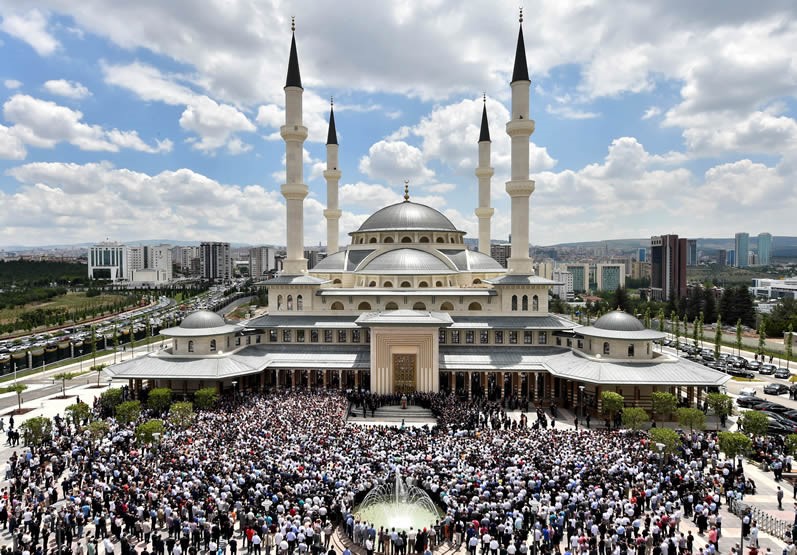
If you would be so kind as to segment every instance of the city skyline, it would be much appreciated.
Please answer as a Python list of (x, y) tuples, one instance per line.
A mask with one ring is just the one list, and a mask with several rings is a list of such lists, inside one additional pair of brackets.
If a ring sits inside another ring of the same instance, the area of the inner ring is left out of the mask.
[[(285, 244), (284, 205), (278, 190), (284, 175), (284, 147), (279, 139), (291, 15), (297, 15), (297, 42), (305, 91), (305, 123), (310, 129), (305, 155), (305, 176), (311, 192), (305, 204), (305, 244), (325, 242), (323, 166), (329, 96), (334, 96), (341, 157), (341, 245), (371, 211), (401, 199), (404, 178), (409, 179), (412, 198), (442, 211), (471, 238), (476, 238), (478, 130), (484, 90), (493, 144), (493, 239), (508, 236), (508, 198), (503, 188), (509, 172), (508, 89), (516, 28), (516, 5), (475, 3), (458, 12), (454, 3), (384, 9), (362, 2), (345, 2), (323, 9), (301, 2), (266, 10), (257, 2), (228, 3), (225, 12), (208, 5), (210, 17), (194, 17), (189, 7), (148, 5), (122, 6), (94, 0), (67, 9), (54, 0), (42, 0), (21, 8), (0, 0), (0, 48), (7, 63), (1, 68), (0, 173), (0, 246), (95, 242), (105, 237), (125, 242), (172, 235), (177, 228), (186, 240)], [(794, 69), (788, 48), (797, 34), (793, 11), (733, 3), (722, 14), (654, 2), (617, 19), (617, 6), (563, 7), (556, 3), (524, 2), (526, 47), (532, 82), (531, 115), (538, 124), (532, 139), (531, 172), (538, 185), (531, 199), (531, 244), (544, 245), (601, 238), (648, 237), (672, 230), (685, 237), (733, 236), (742, 217), (747, 229), (765, 229), (774, 235), (789, 235), (787, 214), (797, 206), (787, 193), (795, 168)]]

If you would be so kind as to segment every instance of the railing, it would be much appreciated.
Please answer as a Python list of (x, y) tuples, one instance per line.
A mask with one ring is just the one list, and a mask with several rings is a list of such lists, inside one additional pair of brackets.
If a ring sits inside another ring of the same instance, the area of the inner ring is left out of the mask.
[(790, 539), (792, 532), (793, 522), (788, 520), (784, 520), (777, 517), (760, 508), (736, 499), (732, 499), (728, 506), (729, 511), (736, 515), (741, 519), (745, 513), (749, 514), (751, 521), (755, 521), (759, 530), (782, 540)]

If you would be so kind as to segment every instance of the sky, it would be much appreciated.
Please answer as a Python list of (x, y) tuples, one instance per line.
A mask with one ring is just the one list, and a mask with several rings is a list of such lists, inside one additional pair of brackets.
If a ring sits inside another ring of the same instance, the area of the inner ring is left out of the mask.
[(305, 244), (325, 243), (325, 146), (330, 100), (333, 96), (340, 151), (341, 244), (375, 210), (401, 200), (404, 179), (409, 180), (411, 198), (440, 210), (471, 237), (476, 236), (478, 130), (485, 93), (492, 140), (493, 239), (506, 239), (509, 231), (509, 137), (505, 134), (520, 3), (531, 83), (531, 115), (537, 122), (529, 157), (536, 189), (531, 198), (531, 243), (538, 245), (674, 233), (690, 237), (723, 237), (739, 231), (797, 236), (797, 113), (797, 4), (792, 1), (594, 0), (440, 0), (375, 2), (371, 0), (136, 0), (0, 0), (0, 245), (38, 245), (159, 239), (226, 241), (251, 244), (285, 244), (284, 147), (278, 129), (284, 122), (284, 90), (293, 15), (304, 93), (304, 123), (310, 130), (305, 146)]

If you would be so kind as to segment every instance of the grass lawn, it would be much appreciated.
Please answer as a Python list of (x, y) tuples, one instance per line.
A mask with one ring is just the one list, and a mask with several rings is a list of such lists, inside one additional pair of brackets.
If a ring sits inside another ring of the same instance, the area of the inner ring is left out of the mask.
[(71, 292), (55, 297), (45, 302), (35, 303), (31, 303), (20, 307), (8, 308), (0, 310), (0, 323), (9, 323), (15, 321), (22, 313), (41, 308), (66, 308), (68, 311), (117, 302), (125, 297), (123, 295), (103, 294), (92, 297), (86, 297), (85, 293), (81, 292)]
[(745, 378), (737, 376), (730, 378), (735, 381), (742, 382), (760, 382), (763, 381), (758, 379), (752, 378)]

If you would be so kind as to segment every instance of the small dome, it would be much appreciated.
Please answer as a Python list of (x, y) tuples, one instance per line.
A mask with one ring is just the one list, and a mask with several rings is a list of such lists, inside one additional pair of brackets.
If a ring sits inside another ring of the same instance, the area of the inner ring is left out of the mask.
[(408, 248), (391, 250), (374, 258), (362, 268), (358, 268), (358, 272), (365, 273), (388, 273), (405, 274), (416, 273), (420, 274), (437, 273), (449, 273), (453, 270), (444, 262), (432, 254), (421, 250)]
[(365, 220), (358, 230), (359, 232), (368, 231), (396, 229), (403, 230), (415, 229), (420, 230), (434, 230), (457, 231), (456, 227), (448, 218), (438, 211), (428, 206), (409, 201), (405, 201), (380, 209)]
[(619, 310), (615, 310), (600, 317), (593, 325), (594, 328), (606, 330), (628, 332), (637, 331), (641, 331), (646, 329), (642, 322), (632, 315)]
[(180, 324), (179, 327), (185, 329), (204, 329), (221, 327), (226, 325), (226, 323), (222, 317), (212, 311), (206, 310), (200, 310), (192, 313), (185, 317)]

